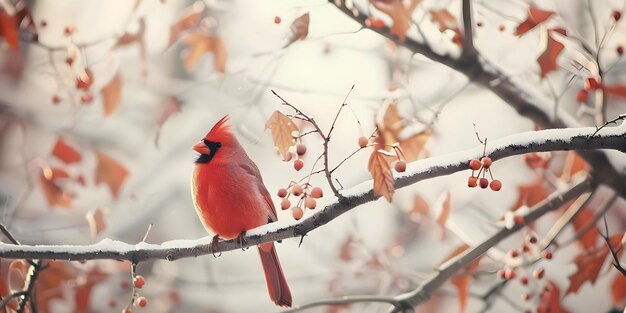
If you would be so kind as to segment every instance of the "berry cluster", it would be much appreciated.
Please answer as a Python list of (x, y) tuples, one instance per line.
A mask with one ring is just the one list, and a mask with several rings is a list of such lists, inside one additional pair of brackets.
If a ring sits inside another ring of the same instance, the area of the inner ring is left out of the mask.
[[(479, 186), (483, 189), (489, 187), (494, 191), (498, 191), (502, 188), (502, 184), (500, 180), (494, 179), (491, 172), (492, 158), (485, 156), (480, 160), (476, 159), (472, 159), (469, 164), (470, 169), (472, 169), (472, 175), (468, 179), (468, 187), (473, 188)], [(492, 180), (491, 182), (485, 177), (488, 172)], [(479, 172), (475, 176), (474, 174), (475, 170)]]
[[(293, 166), (296, 171), (300, 171), (303, 167), (304, 166), (304, 162), (301, 158), (306, 152), (307, 149), (305, 145), (301, 143), (299, 143), (295, 145), (295, 150), (296, 158), (294, 161)], [(285, 161), (290, 161), (292, 158), (292, 154), (289, 154), (288, 159)]]
[(278, 197), (283, 198), (281, 202), (281, 210), (288, 210), (291, 206), (291, 202), (288, 198), (292, 195), (298, 198), (297, 205), (291, 208), (292, 214), (295, 220), (300, 220), (304, 214), (303, 206), (309, 209), (315, 209), (317, 204), (315, 199), (323, 197), (323, 190), (319, 187), (314, 187), (308, 183), (307, 183), (302, 186), (298, 183), (292, 182), (288, 188), (280, 188), (277, 193)]
[(533, 264), (536, 259), (541, 258), (545, 260), (551, 260), (553, 257), (553, 252), (546, 250), (540, 253), (540, 248), (538, 244), (538, 238), (534, 235), (529, 235), (525, 240), (521, 248), (514, 250), (509, 250), (507, 254), (507, 263), (512, 265), (508, 265), (498, 271), (498, 275), (501, 279), (512, 280), (519, 276), (519, 283), (525, 287), (525, 292), (521, 294), (521, 300), (528, 301), (541, 295), (532, 292), (541, 289), (536, 285), (543, 284), (542, 280), (546, 274), (546, 270), (542, 267), (537, 267), (529, 274), (526, 268), (522, 268), (522, 264)]
[[(137, 296), (138, 292), (137, 290), (142, 288), (145, 283), (145, 278), (141, 275), (136, 275), (133, 279), (133, 301), (126, 306), (122, 311), (122, 313), (132, 313), (133, 311), (132, 306), (137, 306), (142, 308), (147, 306), (148, 302), (147, 298), (141, 296)], [(117, 302), (115, 299), (111, 299), (108, 303), (109, 307), (113, 309), (117, 306)], [(126, 289), (131, 285), (126, 281), (122, 281), (120, 286), (124, 289)]]

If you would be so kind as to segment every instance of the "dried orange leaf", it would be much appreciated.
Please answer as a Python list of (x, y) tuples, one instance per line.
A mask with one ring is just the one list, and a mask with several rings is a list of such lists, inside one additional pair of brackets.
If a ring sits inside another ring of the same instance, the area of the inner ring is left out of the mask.
[[(589, 223), (593, 223), (593, 219), (594, 213), (588, 208), (584, 206), (579, 212), (573, 220), (572, 224), (577, 233), (578, 232), (585, 228)], [(578, 243), (586, 250), (594, 248), (599, 237), (599, 232), (597, 227), (594, 224), (587, 232), (578, 239)]]
[(462, 47), (462, 40), (461, 31), (457, 19), (446, 9), (441, 10), (431, 10), (430, 13), (433, 20), (439, 24), (439, 31), (442, 32), (449, 30), (454, 32), (453, 42), (458, 45), (456, 46)]
[(30, 265), (23, 260), (14, 260), (9, 264), (8, 275), (8, 285), (10, 292), (22, 291), (25, 286), (25, 282)]
[(406, 39), (406, 33), (410, 26), (410, 12), (404, 5), (400, 0), (383, 1), (379, 0), (370, 0), (374, 7), (380, 11), (388, 15), (392, 20), (393, 24), (390, 29), (390, 33), (398, 38), (398, 42), (404, 42)]
[(96, 270), (94, 271), (90, 271), (87, 275), (84, 284), (77, 286), (75, 292), (74, 299), (75, 297), (75, 306), (74, 313), (92, 312), (90, 307), (91, 299), (91, 292), (94, 286), (106, 279), (109, 275)]
[(557, 60), (558, 57), (564, 48), (563, 44), (555, 39), (551, 31), (548, 34), (547, 46), (543, 53), (539, 56), (537, 60), (540, 66), (541, 72), (541, 78), (545, 78), (547, 74), (558, 69)]
[(112, 114), (116, 110), (120, 104), (121, 98), (121, 89), (122, 85), (121, 81), (121, 77), (118, 72), (112, 79), (101, 91), (103, 99), (103, 110), (104, 116), (108, 116)]
[(626, 297), (626, 277), (621, 272), (617, 272), (616, 276), (611, 285), (612, 297), (613, 301), (613, 305), (617, 307), (623, 305), (623, 302)]
[(382, 124), (378, 123), (378, 128), (380, 136), (375, 140), (383, 146), (398, 143), (399, 147), (402, 152), (402, 156), (406, 162), (411, 162), (416, 160), (425, 153), (424, 146), (432, 134), (430, 130), (426, 129), (407, 138), (402, 138), (401, 133), (406, 127), (404, 120), (401, 117), (398, 110), (398, 104), (394, 101), (388, 105), (382, 120)]
[(413, 207), (412, 211), (418, 213), (423, 216), (429, 216), (429, 211), (430, 209), (428, 204), (425, 199), (418, 194), (417, 193), (414, 197)]
[(127, 177), (129, 173), (127, 169), (118, 162), (109, 156), (101, 152), (96, 152), (96, 155), (98, 162), (96, 173), (96, 184), (104, 183), (109, 186), (114, 197), (117, 197), (120, 189), (122, 185)]
[(387, 201), (391, 203), (394, 191), (394, 181), (390, 166), (386, 156), (381, 153), (377, 150), (374, 150), (371, 155), (369, 161), (368, 165), (368, 169), (371, 174), (373, 178), (374, 182), (373, 190), (375, 195), (379, 195), (384, 196)]
[(196, 25), (199, 21), (201, 17), (202, 10), (192, 9), (186, 15), (177, 22), (170, 27), (170, 34), (169, 45), (171, 45), (177, 40), (181, 33), (191, 28)]
[(69, 178), (69, 175), (64, 171), (60, 169), (52, 169), (48, 171), (42, 171), (39, 177), (39, 184), (42, 191), (47, 201), (49, 206), (56, 206), (66, 208), (71, 208), (72, 204), (72, 198), (71, 194), (65, 192), (60, 186), (55, 183), (55, 180), (58, 179)]
[(9, 15), (5, 10), (0, 10), (0, 38), (4, 38), (10, 48), (14, 50), (18, 49), (19, 38), (18, 23), (18, 19), (17, 15)]
[(611, 95), (618, 96), (626, 98), (626, 86), (622, 85), (613, 85), (611, 86), (603, 86), (603, 90), (608, 94)]
[(75, 149), (69, 145), (63, 140), (59, 138), (54, 146), (52, 154), (59, 159), (64, 162), (69, 164), (72, 163), (80, 162), (82, 158), (80, 153)]
[(155, 139), (155, 146), (159, 147), (158, 146), (158, 142), (160, 137), (160, 133), (164, 123), (174, 114), (181, 111), (180, 109), (180, 105), (177, 99), (173, 97), (170, 97), (157, 123), (157, 127)]
[(437, 220), (437, 223), (442, 226), (446, 226), (445, 225), (450, 214), (450, 197), (451, 193), (447, 192), (444, 199), (442, 203), (442, 207), (441, 212)]
[[(609, 246), (605, 242), (603, 245), (592, 251), (583, 251), (582, 253), (575, 257), (574, 262), (578, 270), (568, 277), (570, 285), (565, 294), (576, 293), (584, 283), (589, 282), (593, 285), (597, 279), (601, 269), (609, 254)], [(618, 234), (610, 238), (610, 243), (614, 250), (617, 250), (621, 244), (622, 235)]]
[(308, 35), (310, 20), (309, 13), (305, 13), (293, 21), (290, 27), (292, 34), (285, 46), (286, 47), (298, 40), (304, 40)]
[[(464, 312), (466, 306), (468, 295), (468, 290), (471, 279), (473, 274), (477, 269), (479, 265), (479, 259), (476, 259), (469, 264), (464, 270), (459, 272), (455, 275), (450, 278), (450, 282), (457, 288), (458, 292), (460, 311)], [(442, 264), (450, 260), (459, 255), (468, 249), (469, 247), (466, 243), (457, 248), (443, 260), (440, 264)]]
[(299, 132), (298, 128), (292, 120), (279, 111), (275, 111), (266, 122), (265, 128), (271, 130), (275, 147), (277, 148), (284, 162), (291, 160), (291, 154), (288, 149), (295, 144), (295, 140), (292, 134), (294, 132)]
[(106, 228), (106, 220), (104, 214), (100, 208), (86, 212), (86, 219), (89, 225), (90, 231), (93, 240)]
[(536, 7), (531, 6), (528, 11), (528, 15), (526, 19), (517, 27), (515, 34), (519, 36), (524, 34), (535, 27), (539, 24), (545, 21), (555, 13), (551, 11), (542, 10)]
[(220, 73), (224, 73), (227, 60), (227, 51), (221, 38), (215, 36), (211, 36), (198, 32), (193, 32), (185, 35), (180, 41), (187, 46), (188, 50), (184, 58), (184, 65), (186, 70), (190, 71), (194, 69), (205, 54), (209, 53), (213, 53), (214, 57), (214, 69)]

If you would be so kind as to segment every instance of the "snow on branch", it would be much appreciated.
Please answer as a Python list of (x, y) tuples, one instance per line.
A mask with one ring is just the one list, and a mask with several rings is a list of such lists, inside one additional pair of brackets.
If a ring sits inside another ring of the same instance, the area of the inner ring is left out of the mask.
[[(295, 224), (279, 227), (274, 224), (270, 224), (248, 231), (243, 244), (238, 240), (219, 241), (216, 251), (209, 251), (209, 237), (196, 240), (177, 240), (156, 244), (141, 243), (131, 244), (105, 239), (93, 245), (17, 245), (0, 243), (0, 258), (21, 259), (52, 259), (75, 260), (108, 259), (128, 260), (135, 263), (151, 259), (161, 259), (172, 260), (234, 250), (272, 241), (304, 236), (313, 230), (328, 223), (344, 213), (362, 204), (378, 199), (371, 188), (373, 182), (369, 180), (351, 189), (342, 191), (340, 198), (317, 213)], [(585, 150), (608, 149), (618, 150), (626, 153), (626, 122), (617, 127), (562, 129), (526, 132), (491, 141), (485, 151), (495, 161), (506, 157), (533, 152), (565, 150)], [(402, 188), (426, 179), (447, 175), (467, 169), (469, 160), (483, 156), (484, 147), (481, 145), (476, 148), (447, 155), (420, 160), (409, 164), (406, 172), (394, 179), (396, 188)]]

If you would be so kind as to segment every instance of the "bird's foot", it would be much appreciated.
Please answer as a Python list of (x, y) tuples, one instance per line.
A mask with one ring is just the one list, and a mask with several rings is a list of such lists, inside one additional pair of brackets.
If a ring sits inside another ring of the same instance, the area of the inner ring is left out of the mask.
[(246, 245), (246, 241), (245, 236), (246, 238), (246, 232), (244, 231), (240, 233), (240, 234), (237, 238), (238, 241), (240, 245), (240, 248), (244, 251), (248, 249), (250, 248), (248, 247), (243, 247)]
[(221, 252), (218, 252), (220, 253), (216, 255), (216, 253), (218, 249), (219, 235), (215, 235), (212, 239), (210, 244), (209, 245), (209, 252), (216, 258), (221, 256)]

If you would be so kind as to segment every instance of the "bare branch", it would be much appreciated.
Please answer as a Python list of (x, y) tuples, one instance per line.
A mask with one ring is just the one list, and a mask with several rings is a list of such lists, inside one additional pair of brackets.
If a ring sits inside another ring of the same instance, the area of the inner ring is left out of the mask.
[(471, 0), (463, 0), (462, 3), (463, 30), (463, 56), (469, 58), (476, 58), (476, 51), (473, 42), (473, 24), (471, 4)]
[[(105, 240), (97, 244), (81, 246), (62, 245), (20, 246), (0, 243), (0, 258), (22, 259), (27, 258), (77, 260), (102, 259), (112, 259), (129, 260), (135, 264), (150, 259), (160, 259), (173, 260), (181, 258), (210, 254), (208, 241), (172, 242), (155, 245), (144, 243), (133, 245)], [(565, 150), (612, 149), (626, 151), (626, 123), (618, 127), (606, 128), (591, 138), (596, 129), (592, 127), (572, 130), (549, 130), (528, 132), (505, 137), (491, 142), (486, 152), (494, 161), (507, 157), (531, 152)], [(323, 226), (339, 216), (360, 205), (378, 199), (371, 188), (373, 182), (369, 180), (351, 190), (342, 191), (342, 196), (319, 212), (295, 224), (276, 229), (270, 224), (248, 231), (243, 245), (236, 239), (219, 242), (218, 248), (215, 253), (234, 250), (267, 242), (302, 236), (319, 227)], [(406, 172), (395, 180), (396, 189), (411, 185), (423, 180), (452, 174), (459, 171), (468, 170), (468, 161), (483, 155), (483, 145), (473, 149), (442, 156), (416, 161), (409, 164)]]

